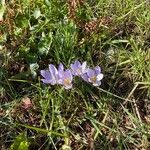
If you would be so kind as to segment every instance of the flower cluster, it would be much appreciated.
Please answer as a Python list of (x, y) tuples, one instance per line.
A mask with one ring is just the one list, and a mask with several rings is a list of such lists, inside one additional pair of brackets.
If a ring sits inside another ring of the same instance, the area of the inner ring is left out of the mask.
[(103, 79), (103, 74), (101, 72), (101, 68), (98, 66), (92, 69), (88, 67), (86, 62), (84, 62), (82, 63), (77, 60), (75, 62), (70, 65), (71, 69), (64, 69), (63, 63), (58, 66), (58, 69), (52, 64), (49, 65), (49, 69), (47, 70), (41, 70), (41, 74), (44, 79), (40, 79), (44, 82), (42, 83), (54, 85), (57, 84), (64, 85), (62, 86), (66, 89), (71, 89), (72, 87), (73, 76), (77, 76), (82, 78), (83, 80), (92, 84), (94, 85), (92, 86), (99, 86), (101, 83), (102, 77)]

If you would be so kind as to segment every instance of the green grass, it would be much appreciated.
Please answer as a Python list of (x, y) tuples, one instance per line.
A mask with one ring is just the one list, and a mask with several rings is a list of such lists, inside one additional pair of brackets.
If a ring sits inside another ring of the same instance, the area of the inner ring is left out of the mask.
[[(51, 149), (70, 150), (68, 149), (79, 150), (85, 149), (90, 150), (135, 149), (150, 149), (150, 108), (150, 29), (149, 25), (150, 19), (150, 5), (148, 1), (140, 0), (118, 0), (114, 1), (106, 0), (95, 0), (97, 1), (86, 0), (74, 7), (63, 0), (18, 0), (7, 2), (0, 6), (0, 12), (3, 18), (0, 23), (0, 150), (11, 149), (13, 150), (40, 149), (46, 150)], [(57, 66), (61, 61), (67, 67), (77, 59), (81, 61), (87, 61), (88, 65), (92, 67), (98, 65), (102, 68), (104, 78), (100, 87), (94, 87), (77, 78), (71, 90), (66, 90), (59, 86), (53, 86), (43, 85), (41, 81), (40, 70), (47, 68), (51, 62)], [(32, 104), (28, 109), (24, 108), (24, 101), (30, 100)], [(69, 8), (71, 12), (69, 15)]]

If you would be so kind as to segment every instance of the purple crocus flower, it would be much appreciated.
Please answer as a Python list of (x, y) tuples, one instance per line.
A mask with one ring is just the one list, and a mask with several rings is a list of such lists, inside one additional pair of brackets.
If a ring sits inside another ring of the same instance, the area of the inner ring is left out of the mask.
[(71, 65), (72, 72), (74, 76), (80, 76), (85, 73), (87, 72), (87, 64), (88, 63), (84, 62), (82, 64), (77, 60), (72, 64)]
[(62, 72), (60, 72), (60, 78), (61, 76), (60, 80), (60, 84), (62, 84), (65, 89), (71, 89), (72, 87), (72, 83), (73, 77), (72, 73), (70, 69), (68, 69)]
[(87, 82), (89, 82), (93, 84), (93, 86), (97, 86), (101, 85), (101, 81), (103, 77), (103, 73), (102, 75), (101, 70), (99, 66), (97, 66), (93, 69), (89, 69), (88, 68), (87, 73), (83, 74), (81, 77)]
[(62, 86), (66, 89), (70, 89), (72, 88), (72, 84), (73, 76), (71, 70), (67, 69), (68, 70), (64, 70), (64, 68), (63, 64), (60, 64), (57, 71), (57, 68), (52, 64), (49, 65), (49, 70), (41, 70), (41, 75), (45, 78), (40, 80), (44, 81), (42, 82), (44, 83), (53, 85), (58, 84), (64, 85)]
[(41, 70), (41, 75), (45, 78), (40, 80), (44, 81), (42, 82), (44, 83), (53, 85), (58, 84), (59, 84), (60, 80), (60, 75), (62, 71), (63, 73), (64, 68), (62, 64), (59, 65), (58, 70), (57, 69), (53, 64), (50, 64), (49, 66), (49, 70)]

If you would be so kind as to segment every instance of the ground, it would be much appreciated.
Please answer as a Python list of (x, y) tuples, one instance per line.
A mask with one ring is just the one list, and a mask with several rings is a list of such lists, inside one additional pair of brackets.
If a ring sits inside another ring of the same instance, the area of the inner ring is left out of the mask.
[[(150, 24), (150, 5), (149, 1), (138, 0), (104, 0), (106, 1), (98, 0), (93, 1), (89, 0), (22, 0), (17, 0), (7, 1), (1, 0), (0, 13), (0, 149), (23, 150), (46, 150), (50, 149), (59, 150), (80, 150), (84, 149), (91, 150), (125, 150), (146, 150), (150, 149)], [(47, 69), (49, 64), (53, 64), (57, 67), (61, 62), (66, 68), (70, 68), (70, 64), (76, 60), (83, 62), (87, 61), (88, 66), (93, 67), (100, 66), (104, 77), (100, 86), (96, 87), (78, 77), (73, 80), (73, 88), (69, 90), (64, 89), (61, 85), (53, 85), (42, 84), (40, 70)]]

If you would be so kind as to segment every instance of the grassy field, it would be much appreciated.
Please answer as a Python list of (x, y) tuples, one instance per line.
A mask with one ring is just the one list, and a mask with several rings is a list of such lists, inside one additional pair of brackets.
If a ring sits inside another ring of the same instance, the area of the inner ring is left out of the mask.
[[(1, 0), (0, 11), (0, 150), (68, 150), (150, 150), (150, 2), (146, 0), (70, 0)], [(58, 66), (61, 62), (67, 69), (76, 59), (82, 62), (87, 61), (88, 66), (92, 67), (96, 66), (100, 66), (104, 77), (101, 85), (97, 87), (84, 81), (77, 77), (73, 82), (73, 88), (68, 90), (59, 85), (54, 85), (42, 84), (40, 71), (48, 68), (49, 63)]]

